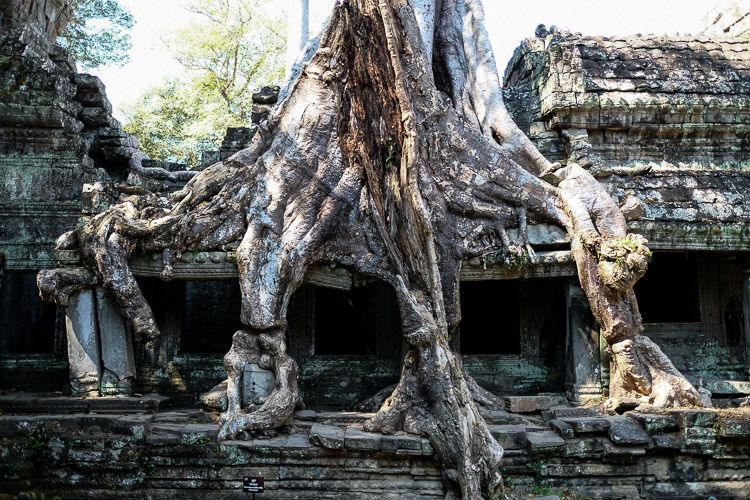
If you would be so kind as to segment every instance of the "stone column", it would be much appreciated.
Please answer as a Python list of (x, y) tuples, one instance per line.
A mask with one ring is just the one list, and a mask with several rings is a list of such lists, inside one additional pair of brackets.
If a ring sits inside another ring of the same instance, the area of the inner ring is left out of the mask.
[(136, 375), (132, 341), (127, 323), (114, 299), (108, 291), (102, 287), (96, 287), (96, 294), (97, 317), (101, 348), (102, 365), (101, 388), (102, 395), (132, 395)]
[(592, 314), (585, 294), (579, 283), (578, 277), (568, 279), (565, 288), (567, 316), (566, 343), (566, 389), (568, 397), (576, 403), (581, 404), (594, 399), (600, 399), (602, 394), (600, 371), (599, 329)]
[(101, 375), (101, 355), (97, 324), (95, 299), (93, 290), (85, 290), (71, 295), (66, 310), (66, 325), (70, 380), (73, 393), (79, 395), (85, 394), (92, 395), (98, 395)]
[(750, 263), (748, 263), (745, 268), (743, 274), (743, 295), (744, 329), (745, 351), (745, 374), (750, 376)]

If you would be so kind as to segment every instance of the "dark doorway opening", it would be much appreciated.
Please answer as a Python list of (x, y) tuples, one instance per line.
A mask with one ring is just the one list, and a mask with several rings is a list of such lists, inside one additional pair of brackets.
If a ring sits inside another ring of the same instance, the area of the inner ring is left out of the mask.
[(701, 318), (699, 300), (699, 263), (697, 258), (687, 253), (655, 253), (645, 275), (635, 284), (634, 291), (638, 300), (638, 304), (644, 323), (677, 323), (700, 322)]
[(492, 281), (469, 281), (460, 283), (460, 292), (461, 322), (459, 326), (460, 344), (459, 351), (463, 354), (519, 354), (521, 350), (521, 280), (494, 280)]
[(237, 280), (225, 280), (221, 281), (190, 281), (186, 282), (185, 318), (181, 343), (181, 353), (227, 353), (231, 347), (232, 336), (236, 331), (245, 328), (240, 320), (241, 302), (241, 290)]
[(36, 281), (36, 271), (6, 271), (0, 281), (0, 354), (11, 354), (52, 353), (55, 346), (56, 305), (44, 302), (40, 299)]
[(387, 284), (376, 281), (367, 281), (354, 286), (348, 291), (314, 286), (314, 354), (319, 355), (348, 355), (375, 356), (379, 354), (379, 338), (386, 336), (388, 331), (395, 332), (400, 336), (401, 330), (400, 318), (395, 293)]

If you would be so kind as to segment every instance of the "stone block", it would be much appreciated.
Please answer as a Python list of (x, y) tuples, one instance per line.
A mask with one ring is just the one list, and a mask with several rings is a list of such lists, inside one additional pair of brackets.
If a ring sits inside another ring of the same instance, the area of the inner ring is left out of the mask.
[(382, 436), (381, 445), (381, 450), (383, 451), (394, 452), (398, 454), (415, 455), (422, 455), (421, 437), (414, 435), (403, 433), (398, 434)]
[(298, 449), (311, 448), (312, 444), (311, 443), (308, 434), (294, 433), (288, 436), (286, 442), (286, 448), (293, 449)]
[(561, 418), (562, 421), (572, 426), (576, 434), (587, 433), (599, 433), (607, 431), (610, 427), (610, 423), (607, 419), (600, 417), (585, 417), (581, 418)]
[(701, 409), (678, 409), (669, 411), (669, 415), (675, 419), (680, 428), (695, 427), (712, 427), (716, 418), (716, 412), (711, 410)]
[(265, 398), (271, 393), (275, 385), (275, 377), (272, 371), (260, 368), (257, 364), (252, 363), (245, 365), (243, 370), (242, 403), (243, 407), (248, 406), (253, 403)]
[(66, 310), (66, 324), (70, 381), (74, 394), (98, 394), (101, 374), (101, 362), (94, 290), (85, 290), (71, 295)]
[(625, 416), (635, 419), (645, 430), (649, 435), (660, 434), (666, 432), (676, 431), (678, 429), (678, 425), (676, 419), (665, 415), (647, 414), (636, 412), (627, 412)]
[(557, 408), (551, 408), (550, 410), (554, 418), (555, 419), (572, 418), (595, 417), (597, 416), (596, 412), (589, 408), (580, 408), (562, 407)]
[(626, 445), (616, 445), (607, 439), (602, 439), (603, 447), (603, 453), (605, 457), (635, 457), (645, 455), (646, 452), (644, 447), (640, 446)]
[(305, 421), (314, 421), (316, 417), (316, 412), (313, 410), (298, 410), (294, 412), (294, 418), (298, 420)]
[(680, 449), (684, 453), (704, 455), (705, 454), (713, 454), (716, 450), (717, 444), (716, 442), (717, 430), (712, 427), (688, 427), (683, 430), (684, 441)]
[(611, 441), (616, 444), (621, 445), (646, 445), (650, 446), (652, 442), (648, 435), (638, 422), (630, 418), (622, 416), (606, 417), (606, 419), (610, 424), (608, 433)]
[(523, 426), (517, 425), (490, 425), (489, 429), (492, 435), (503, 448), (507, 450), (525, 449), (527, 444), (526, 431)]
[(85, 107), (81, 109), (78, 118), (87, 126), (96, 128), (103, 127), (119, 127), (120, 123), (110, 115), (106, 108), (99, 107)]
[(567, 402), (563, 396), (547, 395), (538, 395), (536, 396), (511, 396), (507, 398), (507, 407), (508, 411), (516, 413), (528, 413), (537, 412), (550, 409), (553, 406), (564, 404)]
[(551, 453), (563, 451), (565, 446), (565, 441), (555, 433), (551, 431), (543, 431), (545, 432), (529, 433), (526, 435), (527, 441), (527, 451), (532, 454), (547, 453)]
[(364, 431), (362, 427), (358, 425), (350, 425), (345, 432), (345, 448), (352, 450), (369, 451), (379, 451), (381, 448), (382, 435)]
[(310, 443), (330, 449), (340, 449), (344, 448), (345, 438), (345, 434), (343, 429), (336, 427), (314, 423), (309, 434)]
[(555, 419), (548, 421), (548, 423), (553, 430), (564, 439), (569, 439), (574, 437), (574, 430), (572, 426), (561, 420)]
[(603, 453), (602, 439), (598, 438), (574, 438), (565, 440), (565, 448), (564, 455), (584, 458), (587, 457), (599, 456)]
[(430, 455), (434, 454), (434, 450), (429, 440), (425, 438), (421, 438), (421, 443), (423, 455)]
[(718, 435), (724, 437), (746, 437), (750, 436), (750, 420), (738, 419), (725, 419), (719, 421), (718, 428)]

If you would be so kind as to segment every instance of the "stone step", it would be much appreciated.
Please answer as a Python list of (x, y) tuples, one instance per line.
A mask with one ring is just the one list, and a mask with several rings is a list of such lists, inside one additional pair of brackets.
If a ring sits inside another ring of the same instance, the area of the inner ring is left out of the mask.
[(37, 414), (106, 412), (115, 413), (148, 412), (155, 413), (169, 404), (170, 397), (154, 394), (137, 397), (88, 397), (82, 398), (78, 397), (55, 395), (11, 394), (9, 395), (0, 395), (0, 411), (4, 414)]

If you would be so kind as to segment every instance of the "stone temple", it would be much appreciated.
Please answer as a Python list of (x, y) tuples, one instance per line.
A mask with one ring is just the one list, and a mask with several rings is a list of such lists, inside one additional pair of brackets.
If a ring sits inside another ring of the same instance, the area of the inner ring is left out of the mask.
[[(210, 409), (222, 408), (223, 359), (239, 323), (240, 294), (233, 248), (174, 256), (172, 281), (162, 281), (163, 255), (141, 255), (129, 263), (154, 311), (163, 337), (154, 347), (138, 345), (107, 291), (98, 286), (72, 296), (66, 308), (40, 301), (35, 276), (42, 269), (79, 264), (77, 252), (54, 250), (57, 237), (131, 194), (174, 192), (191, 176), (181, 166), (140, 159), (137, 140), (121, 130), (98, 77), (77, 73), (76, 62), (54, 42), (71, 14), (64, 0), (0, 0), (0, 391), (0, 491), (66, 491), (63, 497), (89, 498), (119, 488), (123, 497), (169, 494), (177, 498), (204, 497), (209, 490), (238, 495), (244, 476), (265, 476), (267, 498), (361, 498), (443, 498), (445, 493), (429, 442), (416, 436), (372, 436), (361, 429), (369, 398), (398, 381), (403, 354), (398, 307), (390, 287), (341, 267), (319, 266), (310, 271), (293, 298), (288, 317), (290, 353), (299, 365), (302, 395), (309, 410), (299, 411), (285, 434), (217, 444), (214, 413), (197, 410), (201, 398)], [(718, 410), (676, 410), (655, 416), (619, 410), (625, 415), (601, 416), (579, 405), (601, 400), (608, 392), (609, 359), (579, 282), (565, 231), (555, 226), (532, 225), (528, 232), (539, 262), (511, 263), (477, 259), (464, 262), (461, 273), (462, 323), (452, 342), (467, 370), (482, 386), (506, 399), (508, 411), (485, 416), (506, 453), (503, 473), (526, 492), (538, 486), (570, 487), (588, 498), (750, 498), (750, 420), (741, 406), (750, 392), (750, 39), (738, 17), (725, 16), (699, 35), (617, 37), (585, 36), (539, 27), (534, 37), (522, 41), (504, 73), (505, 102), (519, 126), (550, 161), (579, 163), (592, 172), (616, 200), (639, 199), (622, 207), (632, 232), (645, 235), (654, 254), (647, 275), (636, 285), (645, 331), (695, 385), (708, 389)], [(269, 374), (250, 364), (245, 373), (244, 402), (248, 405), (268, 393)], [(223, 146), (204, 163), (229, 157), (249, 143), (255, 128), (230, 129)], [(253, 121), (258, 123), (271, 111), (279, 89), (265, 89), (254, 96)]]

